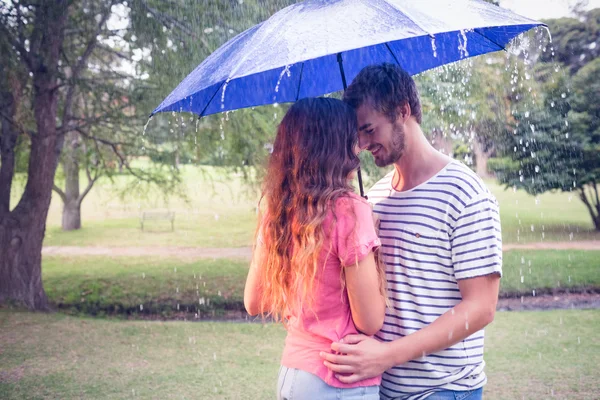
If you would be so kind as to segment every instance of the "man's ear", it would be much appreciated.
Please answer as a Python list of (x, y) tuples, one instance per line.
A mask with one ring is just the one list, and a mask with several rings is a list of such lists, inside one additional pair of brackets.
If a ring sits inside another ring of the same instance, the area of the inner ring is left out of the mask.
[(397, 107), (397, 120), (402, 123), (406, 123), (409, 118), (412, 115), (411, 108), (408, 102), (406, 102)]

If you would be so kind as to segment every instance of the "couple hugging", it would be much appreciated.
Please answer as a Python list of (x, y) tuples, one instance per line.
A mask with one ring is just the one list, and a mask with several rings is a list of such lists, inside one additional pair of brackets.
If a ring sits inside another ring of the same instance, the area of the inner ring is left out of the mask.
[[(484, 327), (493, 320), (497, 301), (502, 260), (500, 221), (497, 201), (471, 169), (432, 148), (421, 130), (421, 105), (414, 80), (397, 65), (385, 64), (363, 68), (345, 92), (342, 101), (331, 98), (306, 98), (292, 105), (279, 126), (263, 187), (264, 212), (259, 220), (253, 256), (243, 298), (250, 315), (263, 314), (284, 322), (287, 332), (276, 393), (278, 400), (326, 399), (481, 399), (486, 377), (484, 370)], [(358, 154), (363, 149), (371, 152), (378, 167), (394, 166), (393, 170), (372, 187), (366, 200), (354, 193), (351, 183), (359, 166)]]

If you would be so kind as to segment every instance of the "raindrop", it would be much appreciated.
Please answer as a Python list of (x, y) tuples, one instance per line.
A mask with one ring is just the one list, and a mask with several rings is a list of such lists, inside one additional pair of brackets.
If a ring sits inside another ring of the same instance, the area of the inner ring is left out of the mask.
[(143, 131), (143, 135), (145, 136), (147, 128), (150, 122), (153, 118), (152, 116), (150, 117), (149, 117), (145, 125), (144, 126)]
[(462, 59), (463, 58), (467, 58), (469, 55), (467, 48), (467, 41), (466, 30), (460, 30), (460, 34), (462, 39), (462, 43), (459, 37), (459, 44), (458, 49), (461, 54)]
[(140, 311), (143, 311), (143, 304), (140, 304)]
[(217, 359), (217, 357), (216, 353), (213, 353), (213, 358), (216, 362)]
[(532, 290), (532, 294), (534, 298), (536, 295), (536, 291), (534, 290)]
[(566, 93), (563, 92), (561, 95), (561, 98), (566, 98)]
[[(539, 173), (540, 169), (540, 168), (537, 164), (535, 167), (535, 172), (538, 173)], [(539, 198), (536, 197), (536, 204), (539, 204)]]
[(145, 273), (142, 273), (142, 278), (145, 279)]
[(227, 87), (231, 79), (229, 78), (228, 78), (223, 85), (221, 97), (221, 109), (224, 109), (225, 107), (224, 100), (225, 102), (225, 95)]
[(437, 50), (435, 40), (435, 36), (432, 35), (431, 38), (431, 42), (433, 54), (434, 58), (437, 58)]

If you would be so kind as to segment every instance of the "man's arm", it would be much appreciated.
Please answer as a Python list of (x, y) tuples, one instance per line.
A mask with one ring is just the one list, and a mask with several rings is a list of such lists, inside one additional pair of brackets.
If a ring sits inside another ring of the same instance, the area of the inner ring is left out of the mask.
[(458, 285), (462, 296), (462, 301), (423, 329), (395, 341), (384, 343), (363, 335), (351, 335), (346, 337), (343, 343), (333, 343), (331, 349), (343, 354), (339, 355), (321, 352), (321, 356), (326, 366), (337, 373), (350, 374), (345, 376), (337, 375), (338, 379), (345, 383), (351, 383), (379, 375), (391, 367), (403, 364), (409, 361), (447, 348), (461, 341), (467, 337), (480, 330), (493, 321), (498, 297), (500, 276), (496, 273), (458, 281)]

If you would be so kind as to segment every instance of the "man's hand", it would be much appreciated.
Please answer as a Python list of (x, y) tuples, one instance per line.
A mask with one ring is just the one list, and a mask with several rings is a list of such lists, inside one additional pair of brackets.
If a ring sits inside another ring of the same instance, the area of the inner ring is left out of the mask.
[(390, 361), (389, 349), (387, 344), (367, 336), (363, 335), (348, 335), (343, 339), (343, 343), (334, 342), (331, 346), (332, 351), (342, 354), (334, 354), (321, 352), (320, 356), (325, 359), (324, 364), (330, 369), (336, 373), (336, 377), (342, 382), (347, 383), (352, 383), (381, 375), (385, 371), (393, 366), (393, 362)]

